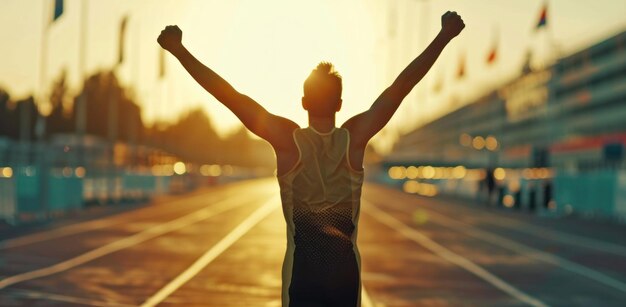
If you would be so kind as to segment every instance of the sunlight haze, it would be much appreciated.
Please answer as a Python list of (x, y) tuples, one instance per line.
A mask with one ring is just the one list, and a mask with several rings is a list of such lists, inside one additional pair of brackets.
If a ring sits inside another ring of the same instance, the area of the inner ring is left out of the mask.
[[(220, 133), (227, 133), (240, 125), (237, 119), (193, 81), (171, 55), (166, 55), (166, 76), (160, 80), (158, 58), (160, 49), (155, 40), (163, 26), (176, 23), (183, 31), (183, 42), (200, 60), (220, 74), (239, 91), (255, 99), (271, 112), (291, 119), (306, 127), (306, 114), (300, 103), (303, 81), (319, 61), (331, 61), (344, 81), (343, 108), (337, 115), (337, 124), (368, 108), (378, 95), (436, 34), (440, 27), (439, 17), (447, 10), (456, 10), (464, 17), (467, 28), (443, 54), (427, 77), (409, 95), (387, 130), (380, 133), (377, 143), (387, 148), (397, 135), (431, 120), (483, 94), (494, 86), (518, 74), (528, 49), (536, 54), (535, 63), (548, 62), (608, 36), (625, 28), (626, 1), (549, 1), (549, 28), (536, 34), (533, 28), (543, 1), (502, 1), (488, 0), (466, 1), (369, 0), (313, 1), (203, 1), (195, 0), (93, 1), (67, 0), (63, 16), (48, 27), (44, 27), (44, 10), (51, 11), (52, 2), (33, 0), (5, 0), (0, 3), (0, 17), (3, 23), (0, 36), (14, 45), (0, 56), (0, 87), (7, 89), (14, 99), (34, 93), (37, 98), (44, 94), (63, 69), (67, 70), (72, 91), (78, 92), (79, 69), (78, 64), (80, 10), (88, 2), (85, 76), (114, 67), (117, 58), (119, 27), (122, 16), (128, 16), (128, 26), (124, 40), (125, 61), (115, 70), (124, 85), (133, 89), (136, 99), (142, 106), (142, 117), (149, 125), (156, 119), (171, 121), (187, 110), (199, 106), (207, 111)], [(39, 71), (41, 34), (44, 30), (48, 34), (45, 77), (41, 79)], [(488, 68), (483, 60), (494, 41), (498, 41), (498, 61)], [(460, 57), (466, 58), (467, 76), (461, 80), (454, 79)], [(432, 88), (436, 79), (444, 85), (442, 91), (433, 94)], [(547, 44), (558, 46), (558, 52), (547, 52)]]

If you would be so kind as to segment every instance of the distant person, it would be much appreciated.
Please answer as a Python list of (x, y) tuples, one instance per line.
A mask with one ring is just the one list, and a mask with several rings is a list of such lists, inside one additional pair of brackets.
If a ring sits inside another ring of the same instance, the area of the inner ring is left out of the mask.
[(496, 185), (495, 177), (494, 174), (494, 170), (491, 168), (487, 168), (485, 176), (485, 185), (487, 197), (487, 205), (491, 205), (492, 203), (493, 195), (495, 191)]
[(269, 142), (274, 149), (277, 157), (277, 176), (280, 188), (284, 215), (287, 223), (287, 249), (283, 267), (282, 306), (359, 306), (361, 285), (360, 276), (360, 258), (356, 243), (356, 239), (363, 174), (362, 164), (366, 145), (370, 139), (386, 125), (402, 101), (429, 70), (446, 45), (463, 30), (464, 24), (458, 13), (448, 11), (441, 17), (442, 29), (425, 51), (409, 64), (391, 85), (375, 100), (370, 109), (351, 118), (338, 129), (335, 125), (335, 113), (341, 109), (342, 79), (330, 63), (322, 62), (311, 73), (304, 83), (302, 106), (308, 113), (309, 127), (301, 128), (291, 120), (271, 114), (251, 98), (238, 92), (220, 76), (197, 60), (182, 44), (182, 31), (176, 26), (168, 26), (159, 34), (158, 43), (175, 56), (194, 79), (205, 89), (234, 113), (250, 131)]
[(544, 184), (543, 195), (543, 209), (550, 209), (550, 203), (552, 200), (552, 183), (549, 179), (547, 182), (546, 180)]

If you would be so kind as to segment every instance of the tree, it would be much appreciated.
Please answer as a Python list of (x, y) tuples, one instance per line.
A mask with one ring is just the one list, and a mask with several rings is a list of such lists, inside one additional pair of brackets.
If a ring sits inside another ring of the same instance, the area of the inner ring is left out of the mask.
[(214, 129), (210, 120), (201, 109), (194, 109), (180, 117), (178, 121), (164, 129), (162, 136), (164, 148), (186, 160), (202, 163), (216, 163), (222, 144)]
[(68, 103), (68, 88), (66, 82), (66, 72), (64, 69), (58, 78), (54, 81), (49, 99), (52, 110), (46, 120), (46, 130), (47, 136), (60, 133), (71, 133), (74, 129), (74, 119), (71, 107)]
[(18, 135), (17, 134), (18, 129), (17, 124), (17, 119), (14, 113), (14, 104), (11, 102), (9, 93), (2, 89), (0, 89), (0, 138), (2, 136), (14, 139), (17, 139)]

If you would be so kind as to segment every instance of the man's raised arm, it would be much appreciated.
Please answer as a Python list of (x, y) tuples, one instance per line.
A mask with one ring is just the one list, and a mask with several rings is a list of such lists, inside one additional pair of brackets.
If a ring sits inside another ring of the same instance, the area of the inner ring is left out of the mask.
[(353, 117), (346, 122), (343, 126), (351, 132), (353, 143), (364, 145), (385, 126), (398, 108), (402, 101), (419, 81), (425, 76), (441, 53), (444, 48), (452, 39), (458, 35), (465, 26), (460, 16), (455, 12), (448, 11), (442, 17), (442, 29), (436, 37), (425, 50), (406, 67), (395, 80), (376, 100), (368, 110)]
[(249, 97), (236, 91), (229, 83), (212, 70), (204, 65), (198, 60), (186, 49), (182, 43), (182, 31), (176, 26), (167, 26), (161, 33), (157, 40), (161, 47), (167, 50), (178, 59), (183, 66), (194, 79), (206, 90), (235, 114), (250, 131), (269, 142), (276, 147), (290, 147), (292, 142), (291, 132), (298, 127), (294, 122), (278, 116), (271, 114), (255, 101)]

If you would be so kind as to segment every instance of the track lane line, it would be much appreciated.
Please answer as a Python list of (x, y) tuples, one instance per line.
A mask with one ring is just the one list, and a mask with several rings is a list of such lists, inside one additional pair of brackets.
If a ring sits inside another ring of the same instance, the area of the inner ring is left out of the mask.
[[(491, 224), (516, 231), (524, 232), (544, 239), (549, 239), (558, 242), (571, 245), (613, 254), (626, 257), (626, 246), (589, 237), (580, 235), (570, 234), (561, 231), (555, 230), (525, 222), (521, 222), (517, 220), (503, 216), (484, 212), (480, 213), (489, 218), (484, 222)], [(463, 210), (471, 213), (471, 209), (455, 204)], [(435, 209), (427, 208), (441, 214), (445, 214)], [(431, 199), (432, 202), (444, 203), (435, 199)], [(523, 227), (513, 227), (513, 225), (523, 225)], [(391, 192), (400, 193), (392, 189)], [(377, 188), (389, 189), (380, 186)]]
[[(0, 250), (8, 249), (28, 245), (66, 236), (95, 230), (127, 222), (132, 222), (132, 220), (126, 221), (127, 216), (111, 216), (111, 217), (89, 221), (81, 222), (75, 224), (38, 232), (0, 241)], [(164, 205), (171, 207), (176, 204), (194, 200), (198, 198), (207, 198), (206, 193), (201, 194), (165, 202), (151, 208), (157, 208)], [(122, 212), (122, 214), (128, 214), (137, 211), (128, 211), (126, 212)], [(140, 209), (147, 209), (151, 207), (137, 208)]]
[(540, 300), (520, 290), (481, 267), (470, 260), (455, 253), (443, 246), (437, 243), (420, 232), (406, 225), (382, 210), (372, 203), (364, 200), (361, 203), (368, 204), (367, 210), (364, 210), (365, 213), (411, 240), (429, 250), (444, 259), (462, 268), (518, 300), (531, 306), (542, 307), (547, 307), (548, 305)]
[(371, 298), (371, 297), (365, 289), (366, 288), (362, 285), (361, 284), (362, 289), (361, 290), (361, 299), (362, 307), (376, 307), (375, 303), (374, 302)]
[(260, 208), (256, 210), (230, 232), (221, 240), (208, 250), (189, 267), (175, 278), (154, 294), (148, 298), (139, 306), (144, 307), (150, 307), (155, 306), (161, 302), (196, 275), (209, 264), (244, 235), (252, 228), (265, 218), (272, 212), (277, 209), (280, 202), (279, 196), (275, 196), (263, 204)]
[[(549, 239), (554, 241), (588, 249), (593, 249), (602, 252), (611, 253), (620, 256), (626, 257), (626, 247), (620, 245), (584, 236), (569, 234), (530, 224), (516, 221), (505, 217), (506, 222), (498, 220), (490, 221), (485, 221), (488, 223), (513, 230), (522, 232), (545, 239)], [(512, 227), (512, 225), (520, 225), (516, 228)]]
[(249, 199), (249, 195), (223, 200), (217, 203), (173, 220), (155, 226), (148, 229), (92, 250), (75, 257), (47, 267), (15, 275), (0, 280), (0, 290), (12, 285), (26, 281), (47, 276), (64, 271), (77, 266), (101, 257), (126, 248), (137, 245), (148, 240), (207, 219), (221, 213), (247, 204)]
[(75, 304), (79, 304), (88, 306), (111, 307), (137, 307), (137, 305), (108, 302), (70, 296), (51, 293), (47, 293), (38, 291), (26, 290), (21, 290), (11, 293), (16, 297), (20, 297), (37, 300), (38, 299), (48, 301), (55, 301)]
[[(140, 307), (148, 307), (155, 306), (160, 303), (195, 276), (208, 265), (256, 225), (262, 221), (266, 217), (275, 209), (280, 202), (279, 196), (271, 199), (253, 213), (204, 254), (189, 267), (169, 283), (143, 303)], [(362, 284), (362, 299), (363, 307), (374, 307), (376, 306)]]
[(548, 263), (590, 279), (620, 291), (626, 293), (626, 284), (612, 277), (588, 267), (540, 250), (496, 234), (481, 230), (477, 228), (450, 218), (440, 213), (427, 209), (429, 215), (434, 222), (446, 227), (453, 229), (481, 240), (509, 250), (525, 256), (531, 258)]

